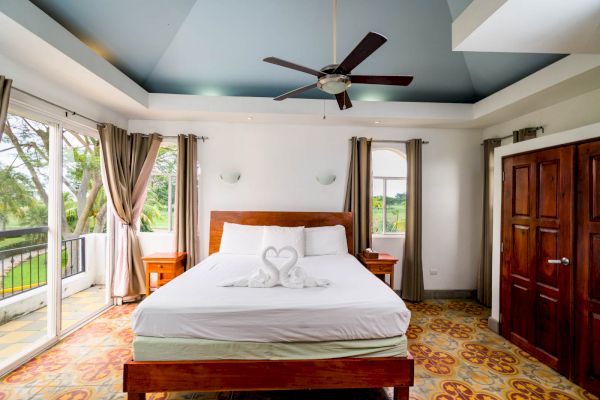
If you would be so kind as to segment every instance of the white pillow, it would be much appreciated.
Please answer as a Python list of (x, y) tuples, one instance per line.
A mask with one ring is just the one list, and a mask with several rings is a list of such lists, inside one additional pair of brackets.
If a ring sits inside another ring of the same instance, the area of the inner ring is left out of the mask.
[(249, 255), (258, 255), (261, 250), (263, 235), (263, 226), (243, 225), (225, 222), (223, 228), (223, 232), (220, 245), (220, 253), (228, 254)]
[(343, 254), (348, 254), (346, 234), (344, 226), (340, 225), (330, 226), (309, 228), (305, 228), (305, 256), (311, 256)]
[(305, 249), (304, 226), (295, 227), (265, 226), (263, 231), (262, 246), (263, 249), (270, 246), (280, 249), (286, 246), (290, 246), (294, 248), (298, 254), (299, 258), (304, 257)]

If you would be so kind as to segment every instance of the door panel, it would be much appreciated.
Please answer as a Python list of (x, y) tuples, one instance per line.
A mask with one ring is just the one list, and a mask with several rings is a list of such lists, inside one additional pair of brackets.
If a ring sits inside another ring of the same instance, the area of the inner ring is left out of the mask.
[(501, 287), (501, 331), (503, 335), (547, 364), (568, 376), (570, 372), (570, 358), (572, 331), (572, 267), (548, 262), (562, 257), (573, 258), (574, 184), (573, 176), (575, 157), (575, 146), (563, 147), (508, 157), (503, 160), (503, 169), (505, 180), (503, 186), (502, 237), (503, 241)]
[(548, 261), (552, 259), (559, 259), (559, 232), (554, 229), (540, 229), (538, 234), (539, 236), (539, 244), (537, 262), (537, 277), (538, 283), (546, 285), (557, 289), (559, 285), (559, 278), (560, 268), (558, 264), (550, 264)]
[(597, 395), (600, 395), (600, 141), (579, 145), (578, 186), (578, 259), (576, 289), (577, 330), (576, 339), (578, 356), (576, 362), (576, 368), (578, 383)]
[(530, 230), (529, 226), (517, 225), (513, 225), (513, 247), (512, 245), (513, 252), (512, 256), (513, 262), (511, 265), (511, 271), (513, 275), (517, 275), (528, 282), (529, 280), (529, 244)]
[(535, 342), (537, 346), (548, 354), (554, 355), (558, 353), (557, 345), (558, 341), (557, 332), (554, 330), (548, 330), (547, 327), (551, 326), (555, 326), (559, 323), (558, 318), (559, 311), (558, 306), (558, 301), (555, 296), (547, 296), (541, 293), (538, 293), (536, 308), (536, 328), (535, 330), (536, 338)]
[(514, 168), (513, 175), (514, 173), (514, 215), (525, 216), (529, 216), (530, 210), (530, 186), (529, 182), (530, 172), (529, 165), (522, 165)]
[(558, 197), (559, 191), (557, 187), (560, 173), (559, 168), (558, 161), (554, 160), (550, 162), (541, 163), (539, 166), (539, 216), (543, 218), (558, 218)]

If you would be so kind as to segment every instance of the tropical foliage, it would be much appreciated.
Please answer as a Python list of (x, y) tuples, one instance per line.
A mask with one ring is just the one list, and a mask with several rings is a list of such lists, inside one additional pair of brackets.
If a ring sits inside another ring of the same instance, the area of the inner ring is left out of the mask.
[[(385, 233), (400, 233), (405, 232), (406, 216), (406, 193), (397, 193), (394, 197), (388, 196), (385, 200), (386, 206), (385, 219)], [(372, 224), (372, 233), (384, 233), (383, 227), (384, 223), (383, 196), (379, 195), (372, 198), (373, 219)]]
[[(18, 115), (9, 115), (0, 143), (0, 230), (4, 230), (28, 227), (47, 226), (48, 203), (49, 145), (50, 130), (48, 125)], [(90, 232), (104, 232), (106, 228), (107, 199), (102, 183), (100, 165), (100, 145), (96, 138), (66, 129), (62, 134), (63, 154), (63, 206), (61, 211), (62, 227), (62, 235), (64, 239), (74, 238)], [(149, 231), (163, 220), (166, 220), (169, 183), (166, 176), (155, 176), (152, 180), (141, 218), (141, 227), (143, 231)], [(174, 173), (176, 160), (175, 146), (161, 147), (155, 169), (159, 173)], [(0, 250), (30, 244), (36, 241), (33, 236), (23, 236), (19, 238), (8, 238), (0, 239)], [(171, 187), (174, 192), (174, 179)]]

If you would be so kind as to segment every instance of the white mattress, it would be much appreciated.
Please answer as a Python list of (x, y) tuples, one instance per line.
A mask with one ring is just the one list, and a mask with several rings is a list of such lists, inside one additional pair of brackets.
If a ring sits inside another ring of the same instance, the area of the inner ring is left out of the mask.
[(155, 337), (192, 338), (237, 341), (270, 342), (302, 342), (388, 338), (405, 334), (409, 323), (410, 312), (400, 298), (384, 283), (369, 272), (351, 255), (310, 256), (299, 259), (298, 263), (311, 276), (332, 280), (332, 286), (324, 288), (291, 289), (282, 287), (264, 288), (219, 287), (218, 283), (233, 277), (243, 276), (251, 273), (259, 263), (259, 257), (220, 254), (216, 253), (159, 289), (141, 303), (133, 314), (133, 332), (138, 335)]

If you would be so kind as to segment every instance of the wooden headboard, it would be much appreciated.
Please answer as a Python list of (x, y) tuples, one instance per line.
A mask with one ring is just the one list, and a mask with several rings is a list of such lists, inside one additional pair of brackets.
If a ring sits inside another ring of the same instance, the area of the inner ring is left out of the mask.
[(297, 226), (314, 227), (340, 225), (345, 227), (349, 254), (353, 252), (352, 217), (352, 213), (348, 212), (283, 212), (261, 211), (211, 211), (209, 249), (209, 255), (219, 251), (223, 228), (225, 222), (247, 225), (272, 225), (292, 227)]

